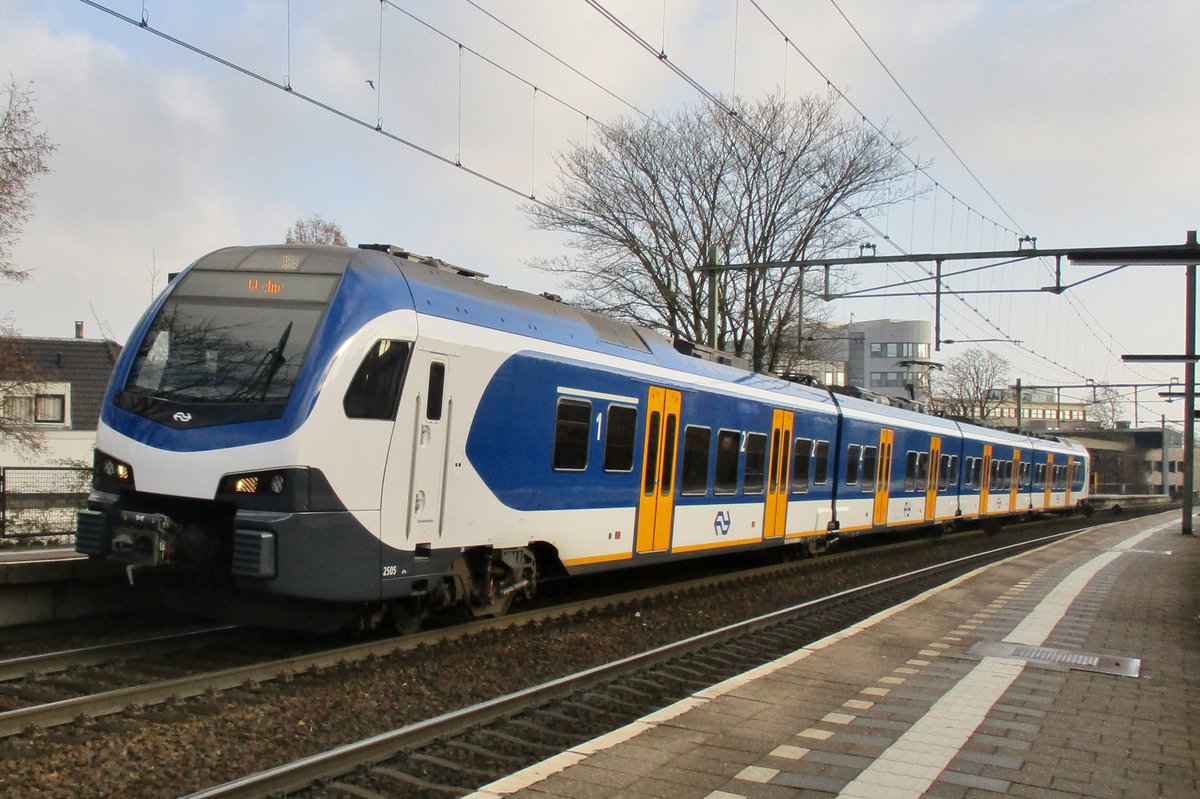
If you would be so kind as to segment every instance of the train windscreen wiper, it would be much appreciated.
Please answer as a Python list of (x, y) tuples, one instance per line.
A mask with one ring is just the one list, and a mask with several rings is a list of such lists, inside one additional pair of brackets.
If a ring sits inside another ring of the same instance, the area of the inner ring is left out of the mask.
[(255, 392), (259, 392), (258, 402), (262, 402), (266, 400), (267, 393), (274, 378), (286, 359), (283, 352), (293, 327), (293, 322), (289, 321), (276, 345), (265, 353), (262, 359), (245, 384), (227, 398), (231, 401), (245, 399)]

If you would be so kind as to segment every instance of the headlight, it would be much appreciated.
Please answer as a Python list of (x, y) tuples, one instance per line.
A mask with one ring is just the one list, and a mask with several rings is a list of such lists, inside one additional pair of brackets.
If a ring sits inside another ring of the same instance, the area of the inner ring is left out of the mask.
[(287, 479), (285, 473), (278, 471), (271, 471), (227, 476), (222, 479), (219, 493), (244, 495), (249, 494), (255, 494), (278, 495), (282, 494), (287, 486)]
[(132, 469), (130, 465), (96, 449), (94, 454), (93, 485), (99, 489), (112, 491), (132, 488), (134, 484)]
[(224, 475), (219, 481), (215, 499), (232, 503), (243, 509), (299, 512), (308, 510), (308, 476), (307, 469), (292, 467)]

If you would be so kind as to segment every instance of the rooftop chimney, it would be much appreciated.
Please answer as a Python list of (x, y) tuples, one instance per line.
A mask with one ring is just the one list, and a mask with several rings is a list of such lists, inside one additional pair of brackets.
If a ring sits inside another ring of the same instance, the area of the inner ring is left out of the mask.
[(84, 321), (75, 321), (75, 339), (84, 339)]

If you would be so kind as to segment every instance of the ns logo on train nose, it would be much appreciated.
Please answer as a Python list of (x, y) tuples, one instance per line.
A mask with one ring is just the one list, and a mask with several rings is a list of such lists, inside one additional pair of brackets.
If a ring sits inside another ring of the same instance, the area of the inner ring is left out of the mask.
[(731, 518), (727, 509), (717, 512), (714, 521), (714, 530), (717, 535), (723, 536), (728, 534), (731, 526)]
[(192, 414), (186, 412), (180, 411), (173, 414), (173, 419), (178, 422), (185, 423), (190, 422), (192, 418)]

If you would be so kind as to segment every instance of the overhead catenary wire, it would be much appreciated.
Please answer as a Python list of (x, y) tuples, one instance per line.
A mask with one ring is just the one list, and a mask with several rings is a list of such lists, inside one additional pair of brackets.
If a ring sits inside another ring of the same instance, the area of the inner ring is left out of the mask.
[[(962, 158), (881, 58), (845, 13), (834, 0), (830, 0), (831, 4), (876, 61), (955, 159), (1010, 222), (1025, 236), (1023, 228), (1013, 217)], [(749, 0), (757, 11), (827, 84), (830, 90), (834, 92), (866, 121), (870, 118), (801, 50), (774, 19), (770, 17), (756, 0)], [(1101, 324), (1090, 310), (1076, 302), (1073, 297), (1066, 295), (1065, 300), (1096, 341), (1115, 359), (1118, 355), (1084, 316), (1085, 312), (1097, 325)], [(963, 203), (968, 210), (977, 213), (983, 220), (987, 217), (947, 190), (952, 199)], [(1017, 232), (988, 219), (1014, 236)], [(928, 173), (911, 158), (909, 160), (928, 177)], [(1147, 376), (1134, 367), (1129, 370), (1143, 377)], [(901, 147), (893, 145), (903, 156), (908, 157)], [(883, 132), (880, 127), (870, 123), (882, 136)], [(1043, 268), (1049, 273), (1049, 266), (1043, 262)], [(935, 186), (942, 188), (935, 180)]]
[[(704, 97), (712, 102), (722, 111), (738, 121), (749, 130), (765, 140), (770, 140), (767, 136), (738, 115), (727, 103), (667, 57), (665, 53), (656, 52), (651, 44), (596, 0), (586, 0), (587, 3), (618, 29)], [(863, 225), (882, 237), (884, 233), (878, 227), (862, 216), (861, 211), (856, 211), (848, 206), (844, 201), (839, 201), (839, 205), (847, 209), (848, 213), (856, 216)], [(977, 314), (986, 320), (990, 326), (1006, 338), (1013, 338), (997, 326), (978, 309), (959, 297), (965, 303)], [(1033, 354), (1060, 368), (1081, 376), (1080, 374), (1040, 353), (1028, 350)], [(892, 141), (884, 138), (916, 167), (921, 168)], [(889, 239), (888, 240), (899, 252), (906, 252), (897, 244)], [(954, 295), (954, 290), (947, 286), (945, 290)], [(755, 0), (749, 0), (756, 5)]]
[[(274, 80), (267, 78), (260, 73), (232, 62), (157, 29), (150, 28), (145, 17), (139, 22), (116, 12), (93, 0), (82, 0), (87, 4), (146, 30), (170, 42), (210, 59), (215, 62), (274, 87), (287, 92), (312, 105), (363, 127), (369, 127), (387, 138), (448, 165), (454, 166), (475, 177), (524, 199), (533, 201), (544, 206), (550, 205), (535, 198), (535, 188), (532, 184), (528, 192), (504, 180), (499, 179), (481, 170), (463, 167), (461, 134), (462, 122), (462, 102), (461, 95), (462, 87), (461, 70), (459, 89), (460, 93), (459, 104), (459, 132), (458, 151), (453, 158), (449, 158), (429, 148), (384, 129), (382, 117), (382, 99), (377, 95), (376, 118), (373, 123), (366, 121), (331, 104), (317, 99), (302, 92), (297, 92), (291, 85), (291, 71), (292, 63), (290, 1), (287, 6), (288, 14), (288, 22), (287, 73), (282, 84)], [(436, 33), (455, 42), (460, 48), (460, 70), (463, 53), (470, 53), (494, 68), (528, 85), (533, 93), (535, 106), (533, 124), (536, 125), (536, 94), (547, 93), (533, 82), (525, 79), (472, 49), (444, 34), (388, 0), (380, 6), (380, 52), (378, 58), (376, 78), (382, 79), (382, 70), (383, 12), (382, 5), (385, 5), (407, 15)], [(592, 115), (586, 113), (574, 105), (557, 96), (549, 95), (555, 101), (582, 117), (585, 124), (585, 134), (590, 124), (594, 122), (604, 127), (604, 123)], [(664, 20), (662, 38), (656, 57), (674, 71), (679, 68), (664, 57), (666, 33), (664, 4)], [(888, 231), (882, 231), (860, 216), (864, 224), (887, 240), (892, 241)], [(531, 149), (536, 156), (536, 129), (531, 136)], [(719, 103), (726, 112), (736, 117), (738, 115), (725, 103)], [(630, 104), (625, 103), (647, 119), (655, 119)], [(531, 184), (536, 181), (536, 165), (531, 170)], [(793, 44), (790, 48), (785, 36), (785, 59), (789, 49), (795, 49)], [(1002, 226), (994, 220), (990, 220), (993, 225), (993, 229), (997, 230)], [(701, 94), (712, 100), (711, 92), (701, 91)], [(527, 37), (510, 28), (516, 35), (521, 36), (532, 43)], [(986, 318), (977, 308), (972, 308), (976, 314)], [(1112, 340), (1111, 334), (1105, 344), (1110, 347)], [(912, 222), (915, 226), (915, 198)], [(975, 210), (959, 199), (969, 211)], [(480, 9), (480, 11), (495, 19), (494, 15)], [(473, 6), (478, 7), (472, 0), (465, 0)], [(975, 211), (981, 219), (985, 218), (981, 212)], [(1050, 361), (1050, 362), (1061, 369), (1061, 365)], [(953, 289), (947, 287), (948, 292), (953, 294)], [(1000, 328), (996, 327), (997, 332), (1004, 333)], [(585, 74), (577, 70), (572, 70), (581, 75)], [(610, 96), (616, 97), (615, 93), (609, 92)], [(896, 146), (894, 142), (889, 142), (892, 146)], [(507, 24), (496, 20), (503, 25)], [(599, 2), (592, 5), (598, 6)], [(549, 51), (544, 50), (549, 56)], [(594, 85), (600, 85), (592, 81)]]

